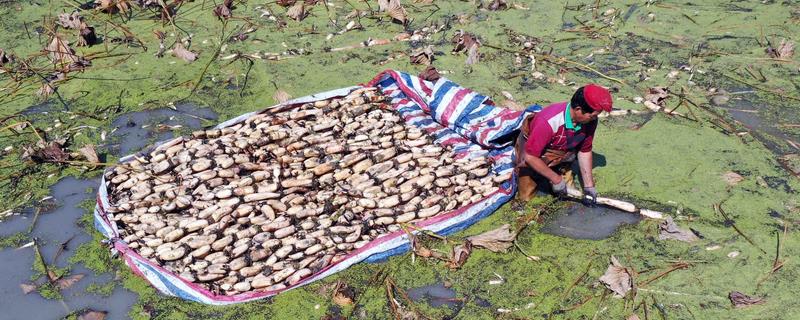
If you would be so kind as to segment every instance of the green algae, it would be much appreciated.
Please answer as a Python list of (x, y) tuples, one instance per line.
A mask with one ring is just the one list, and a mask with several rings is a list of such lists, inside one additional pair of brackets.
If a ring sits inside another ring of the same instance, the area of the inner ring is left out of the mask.
[(27, 240), (30, 238), (27, 232), (21, 232), (23, 231), (4, 237), (0, 238), (0, 249), (19, 247)]
[[(614, 237), (599, 241), (571, 240), (538, 233), (536, 222), (519, 235), (518, 244), (526, 253), (542, 258), (533, 262), (517, 251), (501, 254), (476, 249), (462, 269), (449, 271), (442, 263), (401, 255), (379, 264), (359, 264), (334, 276), (264, 301), (224, 307), (206, 306), (161, 295), (117, 259), (111, 259), (99, 233), (92, 232), (95, 240), (78, 248), (69, 263), (81, 263), (94, 272), (119, 272), (124, 287), (141, 295), (129, 315), (133, 318), (235, 318), (318, 319), (332, 309), (329, 296), (318, 294), (322, 287), (340, 279), (349, 283), (357, 292), (357, 304), (342, 311), (358, 318), (391, 319), (384, 282), (372, 283), (372, 275), (383, 271), (405, 289), (447, 280), (465, 303), (455, 317), (462, 319), (509, 318), (622, 318), (634, 312), (643, 317), (643, 307), (672, 319), (782, 318), (800, 312), (794, 282), (800, 270), (793, 262), (800, 253), (793, 228), (798, 222), (797, 180), (787, 175), (761, 140), (731, 136), (706, 121), (711, 117), (696, 108), (700, 123), (661, 115), (635, 121), (635, 128), (621, 120), (602, 120), (594, 150), (605, 162), (594, 170), (600, 193), (634, 200), (638, 204), (656, 204), (705, 237), (696, 244), (657, 241), (657, 222), (647, 221), (621, 229)], [(424, 21), (434, 8), (416, 4), (410, 11), (413, 29), (432, 21), (445, 22), (454, 15), (467, 14), (468, 24), (453, 23), (444, 36), (435, 35), (436, 66), (445, 76), (465, 86), (494, 97), (507, 90), (520, 102), (545, 104), (566, 99), (578, 84), (593, 81), (615, 88), (616, 108), (642, 109), (632, 101), (650, 86), (668, 86), (677, 93), (684, 86), (693, 102), (706, 104), (708, 87), (730, 88), (744, 85), (726, 76), (789, 96), (797, 96), (798, 62), (768, 60), (763, 52), (768, 37), (772, 43), (799, 33), (797, 22), (789, 20), (796, 3), (666, 2), (605, 1), (597, 13), (613, 8), (619, 13), (613, 26), (594, 19), (593, 1), (564, 4), (538, 1), (524, 4), (532, 10), (479, 11), (469, 2), (437, 2), (439, 9)], [(48, 132), (49, 138), (66, 135), (66, 128), (84, 125), (107, 129), (116, 115), (186, 101), (213, 108), (224, 119), (273, 104), (272, 92), (283, 89), (295, 97), (363, 82), (387, 67), (414, 73), (423, 69), (402, 59), (376, 64), (390, 54), (411, 51), (405, 43), (340, 52), (326, 52), (324, 48), (350, 45), (371, 38), (389, 38), (404, 28), (384, 20), (361, 18), (364, 31), (351, 31), (324, 42), (325, 33), (340, 30), (329, 25), (325, 11), (317, 7), (303, 23), (290, 22), (284, 31), (258, 17), (257, 5), (282, 13), (278, 6), (259, 3), (238, 3), (235, 13), (257, 22), (258, 30), (250, 35), (251, 41), (228, 43), (224, 53), (278, 52), (297, 47), (313, 53), (279, 61), (236, 62), (213, 61), (206, 73), (200, 76), (220, 42), (222, 25), (210, 13), (210, 6), (194, 2), (181, 9), (178, 25), (194, 34), (191, 49), (201, 54), (199, 60), (190, 64), (169, 56), (159, 59), (151, 55), (158, 42), (149, 35), (152, 29), (171, 30), (143, 17), (125, 23), (151, 50), (116, 44), (110, 38), (122, 36), (118, 31), (104, 31), (103, 14), (85, 14), (109, 42), (77, 51), (81, 54), (105, 54), (132, 53), (128, 56), (94, 59), (93, 66), (58, 87), (70, 109), (99, 117), (51, 115), (33, 124), (45, 128), (57, 117), (65, 124)], [(477, 34), (485, 44), (514, 49), (506, 30), (537, 37), (541, 51), (597, 67), (609, 76), (623, 79), (625, 85), (606, 80), (595, 73), (538, 59), (535, 70), (546, 75), (542, 80), (526, 75), (509, 79), (516, 72), (531, 71), (528, 63), (516, 67), (513, 53), (482, 46), (483, 61), (466, 67), (463, 55), (452, 55), (447, 41), (456, 28)], [(61, 176), (94, 176), (100, 171), (78, 166), (32, 165), (21, 162), (17, 151), (0, 156), (0, 178), (23, 172), (25, 179), (0, 183), (1, 209), (12, 208), (41, 199)], [(0, 46), (22, 56), (39, 51), (46, 39), (24, 31), (40, 25), (44, 15), (71, 9), (56, 3), (39, 6), (26, 3), (15, 3), (1, 9), (0, 27), (9, 32), (0, 34)], [(692, 261), (688, 269), (676, 270), (640, 289), (629, 302), (609, 297), (597, 282), (612, 255), (641, 273), (636, 279), (646, 281), (679, 260)], [(447, 238), (455, 241), (515, 221), (519, 213), (509, 205), (468, 229)], [(755, 88), (763, 113), (791, 122), (785, 115), (798, 101)], [(33, 83), (23, 93), (2, 100), (1, 116), (10, 115), (42, 101), (31, 93), (39, 86)], [(767, 297), (767, 304), (744, 309), (732, 309), (726, 295), (733, 290)], [(791, 226), (783, 244), (782, 258), (789, 262), (769, 277), (776, 251), (776, 235), (786, 225)], [(32, 133), (13, 134), (2, 132), (2, 145), (19, 148), (36, 140)], [(452, 310), (417, 303), (412, 307), (433, 318), (449, 315)], [(72, 152), (85, 143), (100, 144), (98, 131), (75, 137)], [(720, 203), (735, 224), (756, 244), (749, 244), (713, 207)], [(741, 174), (745, 180), (731, 187), (721, 177), (730, 170)], [(351, 10), (348, 4), (334, 1), (333, 14), (342, 17)], [(742, 65), (762, 71), (766, 82), (753, 78)], [(584, 22), (591, 28), (586, 32), (565, 31)], [(232, 20), (224, 30), (230, 32), (246, 24)], [(430, 240), (442, 252), (453, 245)], [(498, 273), (505, 280), (501, 285), (488, 284)], [(492, 308), (478, 306), (474, 298), (486, 299)], [(2, 244), (19, 245), (20, 239), (5, 238)], [(60, 102), (53, 96), (47, 102), (61, 109)], [(553, 81), (563, 74), (566, 86)], [(733, 259), (726, 255), (734, 250), (740, 253)], [(314, 25), (320, 35), (307, 32)], [(772, 183), (761, 186), (759, 178)], [(723, 248), (707, 250), (713, 244)]]

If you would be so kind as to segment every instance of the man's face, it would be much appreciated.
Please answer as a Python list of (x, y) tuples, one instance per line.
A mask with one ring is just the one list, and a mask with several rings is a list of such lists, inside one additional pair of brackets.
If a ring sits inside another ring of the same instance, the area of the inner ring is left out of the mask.
[(594, 121), (602, 111), (603, 110), (595, 110), (590, 112), (586, 112), (583, 108), (576, 108), (575, 111), (575, 119), (578, 123), (585, 124)]

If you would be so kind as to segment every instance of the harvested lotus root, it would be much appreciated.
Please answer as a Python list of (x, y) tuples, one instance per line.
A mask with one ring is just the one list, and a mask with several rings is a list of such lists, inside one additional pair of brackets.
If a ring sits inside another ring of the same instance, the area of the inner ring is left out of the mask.
[(362, 88), (342, 97), (268, 110), (229, 127), (195, 132), (189, 137), (179, 138), (109, 170), (105, 176), (112, 207), (109, 211), (125, 242), (140, 255), (155, 262), (185, 279), (201, 285), (218, 294), (232, 295), (250, 291), (275, 290), (294, 285), (382, 235), (399, 230), (402, 224), (420, 221), (476, 202), (497, 191), (499, 184), (510, 177), (493, 175), (491, 162), (487, 158), (457, 159), (453, 151), (436, 144), (427, 132), (404, 122), (399, 113), (391, 108), (376, 88)]

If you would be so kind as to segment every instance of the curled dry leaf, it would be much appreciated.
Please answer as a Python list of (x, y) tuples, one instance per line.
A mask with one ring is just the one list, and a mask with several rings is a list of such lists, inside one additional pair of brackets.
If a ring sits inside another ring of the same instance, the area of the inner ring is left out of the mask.
[(463, 52), (467, 52), (476, 44), (480, 47), (480, 42), (476, 36), (470, 33), (465, 32), (462, 30), (458, 30), (451, 41), (455, 45), (451, 53), (455, 54)]
[(76, 44), (78, 46), (89, 46), (94, 45), (98, 43), (98, 39), (95, 33), (94, 27), (89, 26), (82, 22), (82, 26), (79, 32), (79, 38)]
[(741, 308), (749, 306), (754, 305), (762, 304), (766, 302), (764, 298), (758, 297), (753, 297), (749, 296), (737, 291), (733, 291), (729, 293), (729, 298), (735, 308)]
[(344, 306), (353, 305), (355, 297), (355, 293), (353, 289), (344, 282), (339, 282), (333, 294), (332, 300), (336, 304), (340, 306)]
[(457, 269), (461, 267), (465, 263), (469, 257), (472, 249), (472, 245), (470, 241), (466, 241), (462, 244), (458, 245), (453, 248), (451, 254), (447, 263), (448, 268), (453, 269)]
[(426, 46), (426, 47), (415, 50), (409, 57), (412, 64), (430, 65), (434, 59), (434, 53), (431, 46)]
[(299, 2), (297, 3), (296, 3), (287, 10), (287, 16), (292, 19), (296, 21), (302, 21), (308, 14), (305, 9), (305, 5), (303, 2)]
[(130, 11), (130, 6), (127, 0), (95, 0), (96, 7), (94, 8), (97, 10), (106, 13), (115, 13), (120, 12), (124, 14)]
[(80, 16), (79, 12), (76, 11), (71, 13), (63, 13), (59, 14), (57, 23), (63, 27), (67, 29), (71, 29), (80, 30), (82, 27), (83, 18)]
[(627, 320), (640, 320), (640, 317), (636, 314), (632, 314), (625, 319)]
[(794, 42), (790, 40), (782, 39), (777, 48), (770, 46), (765, 50), (770, 57), (777, 58), (791, 58), (794, 53), (795, 46)]
[(668, 216), (664, 222), (659, 225), (659, 240), (665, 240), (669, 239), (682, 241), (687, 242), (691, 242), (695, 241), (699, 239), (693, 232), (679, 228), (674, 222), (672, 218)]
[(277, 0), (276, 3), (277, 4), (284, 7), (289, 7), (295, 4), (296, 2), (296, 0)]
[(28, 294), (36, 290), (38, 287), (37, 285), (30, 283), (24, 283), (20, 284), (20, 288), (21, 288), (24, 294)]
[(505, 10), (509, 8), (508, 4), (506, 0), (489, 0), (491, 1), (487, 4), (486, 2), (482, 2), (479, 7), (493, 11)]
[(87, 161), (96, 164), (100, 163), (100, 161), (95, 149), (94, 145), (88, 144), (90, 145), (86, 145), (79, 149), (79, 151)]
[(177, 57), (182, 59), (187, 62), (192, 62), (196, 60), (197, 58), (197, 54), (188, 50), (179, 42), (177, 42), (173, 50), (173, 55)]
[(407, 12), (403, 6), (401, 5), (400, 0), (378, 0), (379, 8), (379, 12), (384, 12), (394, 20), (401, 23), (405, 25), (408, 21), (408, 17)]
[(511, 230), (509, 224), (505, 224), (502, 226), (475, 236), (469, 237), (466, 239), (474, 246), (485, 248), (494, 252), (506, 252), (508, 248), (512, 246), (516, 236)]
[(479, 61), (480, 55), (478, 52), (479, 44), (476, 42), (471, 45), (468, 50), (468, 54), (467, 58), (465, 62), (467, 65), (471, 65), (475, 64)]
[(89, 309), (80, 314), (77, 319), (80, 320), (103, 320), (107, 317), (107, 312), (105, 311), (98, 311)]
[(273, 99), (277, 102), (281, 104), (286, 102), (290, 100), (292, 97), (286, 91), (278, 89), (273, 95)]
[(62, 278), (56, 281), (56, 286), (61, 290), (67, 289), (76, 283), (84, 277), (84, 275), (82, 274), (78, 274), (63, 278)]
[(732, 171), (728, 171), (730, 172), (727, 172), (722, 175), (722, 179), (730, 186), (733, 186), (744, 180), (744, 177), (743, 177), (737, 173)]
[(63, 151), (62, 146), (60, 143), (53, 141), (43, 147), (35, 146), (37, 147), (27, 147), (22, 155), (23, 159), (29, 159), (37, 163), (52, 162), (56, 163), (61, 162), (68, 160), (69, 155)]
[(6, 64), (10, 63), (14, 61), (14, 56), (2, 49), (0, 49), (0, 67), (4, 66)]
[(223, 3), (217, 6), (213, 9), (213, 15), (217, 17), (222, 20), (230, 18), (232, 16), (233, 4), (233, 0), (225, 0)]
[(658, 106), (663, 108), (665, 106), (666, 100), (669, 96), (669, 92), (668, 88), (664, 87), (652, 87), (648, 89), (648, 93), (644, 96), (645, 101), (648, 101)]
[(418, 75), (421, 79), (428, 81), (436, 81), (441, 78), (441, 76), (436, 68), (430, 65)]
[(599, 278), (599, 281), (610, 290), (614, 292), (614, 296), (620, 298), (624, 297), (633, 287), (633, 281), (630, 272), (618, 261), (616, 257), (612, 256), (611, 259), (611, 263), (608, 267), (604, 275)]
[(74, 50), (70, 47), (68, 42), (62, 39), (56, 34), (51, 40), (45, 50), (49, 55), (53, 63), (62, 64), (71, 64), (80, 62), (80, 58), (75, 54)]

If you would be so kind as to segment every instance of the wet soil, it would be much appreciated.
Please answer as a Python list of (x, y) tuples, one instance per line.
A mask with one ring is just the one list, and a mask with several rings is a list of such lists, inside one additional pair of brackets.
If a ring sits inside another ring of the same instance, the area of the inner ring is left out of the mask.
[(599, 240), (607, 238), (611, 236), (621, 227), (626, 225), (635, 224), (643, 219), (640, 215), (626, 212), (602, 206), (596, 206), (588, 207), (581, 204), (571, 204), (566, 208), (562, 209), (547, 220), (540, 230), (541, 232), (553, 235), (575, 239)]

